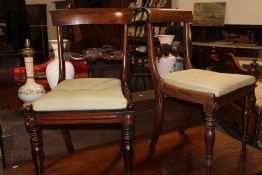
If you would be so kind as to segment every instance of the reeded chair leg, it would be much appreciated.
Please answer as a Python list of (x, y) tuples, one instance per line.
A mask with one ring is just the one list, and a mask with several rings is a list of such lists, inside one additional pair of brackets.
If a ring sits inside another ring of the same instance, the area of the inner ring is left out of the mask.
[(30, 134), (31, 151), (33, 159), (36, 172), (37, 175), (42, 175), (43, 173), (43, 160), (44, 156), (43, 151), (42, 132), (42, 130), (36, 127), (28, 130), (29, 136)]
[(133, 150), (134, 132), (134, 114), (132, 113), (128, 114), (127, 114), (123, 117), (122, 130), (122, 146), (124, 157), (125, 173), (126, 175), (130, 175), (132, 174), (133, 160), (134, 148)]
[(25, 106), (23, 110), (24, 114), (25, 124), (27, 131), (28, 132), (30, 137), (31, 151), (34, 164), (36, 173), (36, 175), (42, 175), (43, 173), (43, 161), (44, 157), (43, 150), (42, 131), (42, 129), (37, 126), (37, 123), (36, 118), (33, 112), (32, 111), (32, 106)]
[(164, 97), (161, 93), (157, 92), (155, 96), (155, 106), (156, 104), (155, 110), (156, 108), (155, 114), (154, 129), (150, 144), (150, 150), (152, 153), (155, 149), (156, 144), (158, 140), (159, 136), (161, 132), (164, 118), (164, 111), (163, 107), (164, 101)]
[(205, 136), (206, 152), (205, 157), (205, 167), (206, 173), (207, 175), (211, 175), (212, 165), (213, 151), (215, 139), (215, 125), (216, 123), (215, 114), (210, 114), (206, 113), (205, 124), (206, 127)]
[(248, 128), (249, 116), (249, 103), (250, 101), (249, 96), (244, 96), (243, 99), (243, 104), (242, 119), (242, 129), (243, 127), (242, 134), (242, 139), (241, 137), (242, 143), (242, 150), (243, 152), (246, 151), (246, 144), (248, 140), (248, 136), (247, 132)]

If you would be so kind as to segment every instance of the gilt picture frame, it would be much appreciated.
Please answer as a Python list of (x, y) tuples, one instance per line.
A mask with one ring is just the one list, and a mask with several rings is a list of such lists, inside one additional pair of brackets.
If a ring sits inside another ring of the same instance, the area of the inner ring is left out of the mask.
[(226, 2), (207, 2), (203, 3), (194, 3), (193, 18), (193, 25), (204, 26), (222, 26), (224, 25), (225, 17), (226, 6)]

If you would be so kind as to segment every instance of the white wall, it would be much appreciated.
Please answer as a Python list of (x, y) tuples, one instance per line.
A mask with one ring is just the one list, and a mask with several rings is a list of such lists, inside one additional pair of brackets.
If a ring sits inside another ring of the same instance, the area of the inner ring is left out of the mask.
[(187, 10), (192, 10), (193, 12), (193, 7), (195, 2), (226, 2), (225, 24), (236, 24), (257, 25), (262, 25), (262, 0), (172, 0), (172, 8), (179, 8)]

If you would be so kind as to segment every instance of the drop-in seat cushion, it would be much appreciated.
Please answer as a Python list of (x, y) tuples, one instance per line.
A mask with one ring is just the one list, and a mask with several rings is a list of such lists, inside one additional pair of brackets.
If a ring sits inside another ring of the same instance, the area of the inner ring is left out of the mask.
[(32, 104), (35, 111), (64, 111), (87, 110), (94, 110), (123, 109), (127, 107), (127, 101), (122, 92), (121, 83), (120, 79), (108, 78), (78, 78), (80, 79), (65, 80), (57, 85), (57, 86), (45, 95), (41, 97)]
[(244, 87), (252, 84), (256, 82), (255, 77), (249, 75), (231, 74), (225, 73), (221, 73), (210, 71), (198, 69), (187, 69), (189, 70), (184, 70), (175, 72), (168, 74), (163, 77), (163, 81), (166, 83), (171, 84), (177, 87), (189, 90), (197, 91), (207, 93), (211, 93), (215, 95), (215, 97), (219, 97), (231, 92), (242, 87)]

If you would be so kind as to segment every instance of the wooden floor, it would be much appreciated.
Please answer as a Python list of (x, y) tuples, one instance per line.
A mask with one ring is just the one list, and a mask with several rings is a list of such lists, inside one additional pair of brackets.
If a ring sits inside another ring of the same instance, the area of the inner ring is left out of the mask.
[[(200, 126), (196, 126), (187, 130), (185, 135), (182, 135), (177, 132), (170, 132), (162, 134), (158, 143), (156, 151), (154, 154), (149, 154), (148, 151), (149, 137), (140, 138), (136, 138), (134, 149), (135, 147), (134, 166), (134, 175), (202, 175), (204, 154), (204, 141), (203, 137), (204, 133), (204, 127)], [(123, 175), (123, 164), (119, 149), (119, 144), (111, 144), (88, 149), (80, 150), (75, 153), (70, 155), (65, 153), (64, 154), (49, 156), (45, 158), (45, 175)], [(241, 153), (241, 143), (218, 131), (216, 131), (216, 138), (214, 154), (214, 160), (213, 175), (255, 175), (262, 174), (262, 151), (249, 147), (247, 153)], [(6, 174), (9, 175), (34, 175), (33, 163), (30, 161), (20, 165), (16, 168), (8, 168)]]

